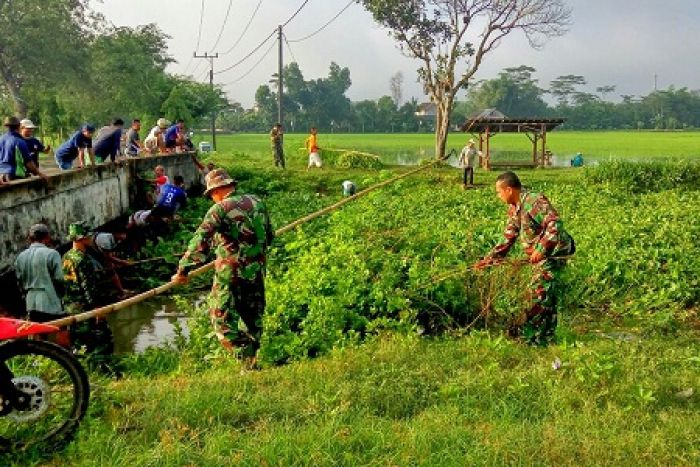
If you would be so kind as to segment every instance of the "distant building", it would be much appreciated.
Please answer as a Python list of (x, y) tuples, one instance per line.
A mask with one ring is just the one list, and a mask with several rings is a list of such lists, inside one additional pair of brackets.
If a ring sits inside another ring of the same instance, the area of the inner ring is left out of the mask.
[(421, 119), (434, 119), (437, 114), (437, 105), (431, 102), (426, 102), (428, 103), (423, 103), (419, 104), (416, 110), (415, 116)]

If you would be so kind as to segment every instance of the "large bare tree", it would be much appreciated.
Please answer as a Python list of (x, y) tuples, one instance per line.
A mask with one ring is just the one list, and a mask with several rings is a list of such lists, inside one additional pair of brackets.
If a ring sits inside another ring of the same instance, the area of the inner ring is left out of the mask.
[(397, 40), (403, 53), (423, 61), (417, 73), (426, 93), (437, 107), (435, 143), (436, 158), (444, 156), (446, 143), (450, 124), (449, 120), (456, 94), (467, 87), (469, 81), (479, 68), (486, 54), (495, 49), (504, 37), (515, 31), (521, 31), (534, 49), (540, 47), (547, 38), (564, 34), (570, 20), (571, 10), (563, 0), (358, 0), (373, 16), (377, 22), (390, 30), (390, 34)]

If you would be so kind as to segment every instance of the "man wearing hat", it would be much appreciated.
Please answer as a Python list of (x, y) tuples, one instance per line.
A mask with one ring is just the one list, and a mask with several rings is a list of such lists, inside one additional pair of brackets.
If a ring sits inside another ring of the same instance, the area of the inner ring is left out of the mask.
[(169, 121), (164, 118), (159, 118), (155, 126), (150, 131), (144, 141), (144, 144), (147, 150), (153, 153), (157, 151), (161, 153), (165, 151), (164, 136), (164, 131), (169, 127)]
[(49, 153), (50, 149), (50, 145), (44, 146), (42, 142), (34, 136), (34, 131), (37, 127), (31, 120), (27, 119), (20, 120), (20, 133), (27, 145), (32, 158), (37, 168), (40, 166), (39, 161), (39, 153)]
[(0, 184), (8, 182), (12, 180), (25, 177), (27, 170), (45, 180), (48, 178), (43, 174), (34, 163), (26, 143), (19, 133), (20, 121), (15, 117), (7, 117), (4, 122), (7, 132), (0, 137)]
[(60, 298), (63, 288), (63, 274), (60, 254), (54, 249), (50, 247), (51, 239), (48, 227), (44, 224), (39, 223), (30, 227), (28, 236), (30, 243), (29, 248), (20, 253), (15, 260), (15, 270), (19, 287), (24, 296), (29, 320), (37, 322), (47, 322), (65, 316)]
[[(264, 281), (266, 258), (265, 254), (274, 236), (266, 206), (256, 196), (236, 194), (236, 183), (224, 169), (214, 169), (206, 177), (207, 188), (204, 194), (211, 196), (215, 203), (209, 210), (192, 238), (172, 280), (177, 283), (186, 284), (188, 272), (207, 260), (207, 254), (213, 249), (216, 255), (214, 280), (209, 300), (211, 321), (217, 336), (224, 347), (230, 350), (245, 345), (248, 356), (253, 356), (258, 347), (262, 328), (262, 316), (265, 308)], [(239, 318), (245, 325), (245, 330), (239, 328)]]
[[(71, 314), (76, 314), (90, 310), (102, 305), (111, 298), (110, 290), (105, 288), (105, 284), (109, 284), (107, 275), (103, 267), (88, 251), (92, 243), (86, 223), (82, 220), (69, 225), (69, 238), (73, 243), (72, 248), (63, 255), (63, 272), (66, 291), (65, 296), (66, 310)], [(104, 369), (109, 369), (114, 346), (112, 333), (105, 318), (92, 318), (77, 324), (71, 331), (72, 345), (76, 348), (84, 348), (89, 355), (90, 359)]]
[[(462, 150), (459, 157), (459, 164), (464, 170), (462, 187), (466, 189), (467, 186), (473, 186), (474, 174), (474, 168), (476, 164), (476, 157), (478, 153), (475, 147), (475, 142), (473, 139), (469, 139), (468, 143)], [(467, 180), (469, 181), (467, 185)]]
[(95, 128), (89, 124), (84, 124), (81, 129), (73, 134), (68, 141), (64, 142), (55, 152), (55, 159), (58, 166), (63, 170), (68, 170), (72, 168), (74, 160), (77, 158), (81, 169), (85, 166), (84, 155), (86, 149), (90, 157), (90, 162), (93, 167), (95, 164), (95, 158), (92, 146), (92, 138)]

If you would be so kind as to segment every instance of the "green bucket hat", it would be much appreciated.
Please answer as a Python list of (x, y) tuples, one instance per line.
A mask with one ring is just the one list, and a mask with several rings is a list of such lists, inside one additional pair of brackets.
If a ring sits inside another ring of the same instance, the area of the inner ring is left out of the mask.
[(68, 234), (69, 240), (74, 241), (84, 238), (88, 235), (88, 230), (89, 230), (85, 221), (79, 221), (70, 224)]

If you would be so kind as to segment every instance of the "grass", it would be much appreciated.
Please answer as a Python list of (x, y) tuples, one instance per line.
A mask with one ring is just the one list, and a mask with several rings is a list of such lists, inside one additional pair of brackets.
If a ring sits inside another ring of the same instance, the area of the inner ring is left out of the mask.
[[(605, 287), (592, 284), (591, 288), (617, 302), (616, 310), (568, 308), (562, 313), (558, 344), (542, 349), (525, 347), (484, 331), (430, 338), (401, 333), (382, 333), (361, 344), (348, 341), (320, 357), (244, 373), (237, 361), (215, 355), (207, 361), (194, 354), (155, 350), (133, 357), (126, 379), (114, 381), (91, 375), (93, 397), (88, 415), (73, 443), (60, 453), (31, 452), (0, 461), (1, 465), (95, 466), (252, 465), (694, 465), (700, 464), (700, 351), (697, 345), (697, 307), (684, 310), (693, 320), (655, 328), (643, 319), (664, 319), (663, 313), (646, 318), (643, 311), (656, 303), (630, 303), (626, 298), (650, 285), (643, 276), (628, 294), (615, 281), (636, 268), (639, 275), (655, 274), (655, 266), (646, 264), (645, 252), (670, 254), (663, 267), (682, 261), (692, 276), (697, 261), (674, 255), (692, 244), (696, 227), (691, 225), (687, 235), (675, 235), (693, 213), (684, 209), (693, 194), (678, 190), (637, 196), (580, 186), (586, 181), (578, 169), (523, 171), (523, 179), (546, 188), (573, 230), (581, 232), (577, 275), (589, 264), (604, 267), (612, 281)], [(371, 170), (329, 168), (305, 172), (305, 156), (289, 150), (289, 170), (274, 170), (266, 135), (234, 135), (220, 138), (220, 153), (210, 156), (241, 179), (241, 189), (265, 194), (277, 227), (339, 199), (342, 179), (350, 178), (365, 186), (405, 169)], [(457, 172), (445, 167), (388, 190), (396, 195), (384, 204), (392, 207), (427, 197), (433, 186), (442, 201), (472, 195), (457, 189)], [(284, 259), (295, 242), (302, 250), (308, 238), (336, 232), (328, 227), (341, 222), (363, 231), (362, 207), (356, 203), (341, 214), (317, 220), (303, 230), (307, 238), (292, 233), (281, 239), (269, 262), (275, 270), (303, 266)], [(411, 147), (419, 141), (430, 141), (430, 135), (336, 135), (335, 146), (370, 151), (373, 141), (388, 151)], [(502, 219), (490, 190), (495, 173), (477, 172), (477, 181), (484, 190), (477, 190), (472, 197), (484, 201), (478, 225), (500, 226)], [(456, 244), (465, 239), (466, 231), (439, 231), (443, 224), (424, 219), (428, 238), (450, 238)], [(627, 255), (621, 272), (610, 258), (618, 249)], [(291, 148), (300, 146), (301, 135), (288, 135), (286, 143)], [(444, 214), (458, 213), (461, 201), (453, 199)], [(661, 221), (647, 206), (666, 206)], [(415, 233), (422, 226), (405, 224), (400, 229)], [(163, 242), (159, 247), (179, 251), (183, 248)], [(589, 279), (606, 277), (592, 267)], [(461, 217), (445, 219), (462, 228)], [(366, 202), (383, 205), (379, 194)], [(552, 365), (558, 358), (562, 366), (555, 370)]]
[[(700, 458), (700, 360), (694, 338), (616, 340), (588, 335), (545, 350), (526, 348), (487, 334), (476, 334), (466, 338), (425, 339), (395, 336), (382, 336), (360, 347), (343, 349), (319, 359), (256, 372), (241, 373), (236, 361), (221, 362), (203, 373), (188, 374), (186, 362), (178, 374), (96, 384), (90, 418), (83, 424), (77, 438), (63, 453), (42, 458), (43, 465), (125, 466), (138, 465), (497, 465), (696, 465)], [(559, 358), (563, 365), (555, 371), (551, 363)], [(688, 388), (695, 388), (695, 394), (686, 398)]]
[[(586, 157), (594, 157), (599, 159), (616, 158), (694, 158), (700, 156), (700, 147), (698, 143), (700, 132), (609, 131), (599, 132), (554, 131), (548, 135), (548, 146), (554, 154), (568, 159), (580, 151)], [(350, 149), (370, 152), (389, 157), (393, 160), (400, 155), (430, 158), (434, 155), (434, 138), (432, 134), (319, 134), (319, 143), (321, 147)], [(217, 135), (218, 150), (222, 153), (250, 153), (269, 154), (271, 160), (269, 141), (266, 135), (252, 134)], [(524, 134), (502, 134), (492, 137), (491, 147), (497, 157), (499, 152), (530, 154), (532, 145)], [(285, 146), (287, 157), (305, 160), (305, 152), (297, 150), (302, 147), (306, 134), (286, 134), (285, 139)], [(448, 140), (448, 148), (461, 149), (470, 135), (460, 133), (451, 133)], [(194, 140), (210, 140), (209, 135), (199, 133)]]

